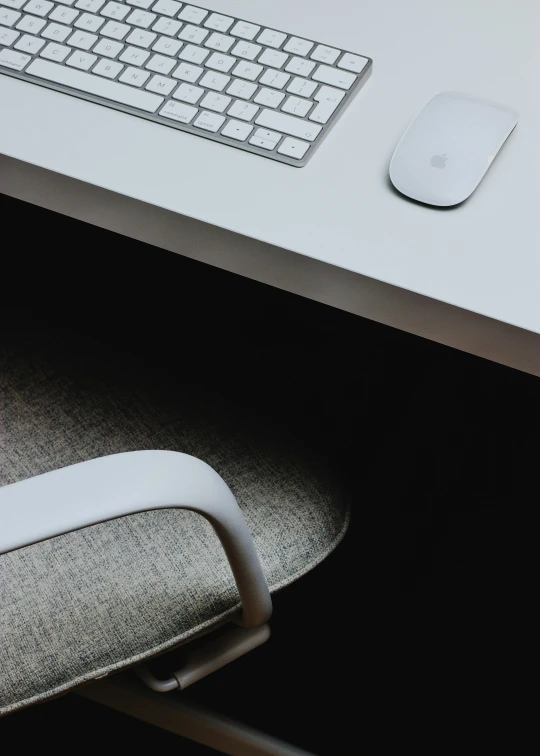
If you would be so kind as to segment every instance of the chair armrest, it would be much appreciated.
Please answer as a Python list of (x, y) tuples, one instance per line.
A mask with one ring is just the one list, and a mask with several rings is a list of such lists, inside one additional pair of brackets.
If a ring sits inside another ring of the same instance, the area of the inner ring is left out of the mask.
[(265, 623), (271, 615), (272, 605), (267, 583), (250, 533), (241, 511), (232, 493), (221, 477), (207, 464), (191, 456), (172, 451), (140, 451), (112, 455), (73, 465), (0, 488), (0, 554), (56, 536), (95, 524), (140, 512), (168, 508), (188, 509), (199, 513), (211, 523), (225, 551), (239, 591), (243, 612), (239, 622), (247, 627), (256, 627)]

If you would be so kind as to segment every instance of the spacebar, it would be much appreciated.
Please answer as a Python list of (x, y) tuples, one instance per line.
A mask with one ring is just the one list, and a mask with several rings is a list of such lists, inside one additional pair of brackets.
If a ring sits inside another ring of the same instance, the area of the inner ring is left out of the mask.
[(155, 112), (164, 100), (162, 96), (139, 90), (129, 86), (115, 82), (93, 75), (43, 60), (39, 59), (33, 61), (26, 70), (27, 73), (48, 81), (54, 82), (83, 92), (101, 97), (151, 113)]

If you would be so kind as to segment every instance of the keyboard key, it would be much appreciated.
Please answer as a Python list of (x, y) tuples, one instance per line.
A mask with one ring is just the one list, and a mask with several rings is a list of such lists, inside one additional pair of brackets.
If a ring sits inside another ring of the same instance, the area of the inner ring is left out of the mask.
[(14, 49), (19, 50), (27, 54), (36, 54), (46, 43), (46, 41), (30, 35), (24, 35), (14, 44)]
[(230, 108), (227, 115), (247, 121), (251, 121), (259, 110), (259, 107), (251, 103), (236, 101)]
[(123, 40), (126, 36), (132, 29), (129, 25), (121, 23), (114, 21), (108, 21), (102, 29), (100, 33), (104, 36), (110, 38), (118, 40)]
[(345, 96), (344, 92), (340, 90), (326, 86), (322, 86), (315, 96), (315, 100), (319, 103), (309, 117), (312, 120), (322, 124), (326, 124), (337, 108)]
[(231, 52), (234, 55), (241, 58), (253, 61), (259, 54), (262, 50), (262, 47), (260, 45), (252, 44), (248, 42), (238, 42), (235, 46)]
[(20, 12), (1, 7), (0, 10), (0, 25), (8, 27), (11, 27), (18, 21), (22, 14)]
[(213, 33), (206, 41), (204, 44), (206, 47), (223, 52), (228, 52), (234, 43), (235, 42), (234, 38), (218, 33)]
[(338, 62), (338, 67), (357, 74), (361, 72), (368, 62), (368, 59), (361, 56), (345, 53), (342, 59)]
[(114, 58), (121, 52), (124, 47), (124, 45), (116, 41), (107, 39), (101, 39), (94, 48), (94, 51), (96, 54), (104, 56), (108, 58)]
[(125, 18), (126, 15), (130, 12), (130, 8), (122, 4), (115, 2), (108, 2), (106, 6), (100, 11), (100, 14), (106, 17), (121, 21)]
[(23, 32), (26, 32), (30, 34), (39, 34), (39, 33), (47, 23), (47, 21), (43, 19), (33, 16), (28, 15), (22, 17), (16, 25), (17, 29)]
[(237, 59), (229, 56), (217, 53), (213, 53), (207, 61), (206, 60), (205, 66), (213, 70), (222, 71), (220, 72), (228, 73), (233, 66), (237, 61)]
[(279, 142), (282, 137), (281, 133), (274, 132), (270, 130), (264, 129), (259, 128), (255, 133), (255, 137), (271, 142), (275, 145)]
[(160, 55), (155, 55), (146, 63), (146, 68), (151, 71), (165, 75), (169, 74), (178, 62), (172, 58)]
[(235, 26), (231, 29), (229, 33), (234, 36), (250, 41), (252, 41), (261, 29), (258, 25), (246, 22), (238, 21)]
[(100, 59), (94, 67), (92, 71), (93, 74), (97, 74), (106, 78), (113, 79), (121, 72), (124, 66), (116, 61), (104, 59)]
[(147, 81), (151, 74), (147, 71), (133, 67), (127, 67), (119, 78), (119, 81), (136, 87), (140, 87)]
[(204, 22), (204, 26), (213, 30), (221, 32), (227, 32), (230, 28), (234, 22), (234, 19), (217, 13), (212, 13), (208, 19)]
[(4, 49), (0, 51), (0, 65), (18, 71), (22, 71), (28, 63), (32, 60), (31, 56), (16, 52), (13, 50)]
[(265, 29), (258, 38), (257, 42), (262, 45), (273, 48), (279, 48), (287, 38), (287, 35), (283, 33), (267, 29)]
[(75, 7), (87, 12), (94, 13), (98, 13), (99, 11), (105, 3), (105, 0), (79, 0), (75, 3)]
[(232, 73), (236, 76), (251, 81), (255, 81), (257, 78), (264, 70), (262, 66), (257, 64), (249, 63), (242, 61), (234, 68)]
[(236, 98), (246, 99), (247, 100), (251, 98), (258, 88), (257, 85), (239, 79), (235, 79), (230, 85), (227, 90), (227, 93)]
[(249, 143), (253, 145), (269, 151), (274, 150), (282, 137), (282, 135), (278, 133), (262, 129), (258, 129), (250, 140)]
[(42, 17), (44, 17), (54, 8), (54, 3), (47, 0), (31, 0), (24, 6), (24, 11), (27, 13)]
[(48, 43), (45, 48), (41, 50), (40, 55), (41, 57), (59, 62), (65, 61), (63, 60), (73, 51), (69, 47), (55, 43)]
[(168, 78), (163, 76), (156, 75), (147, 83), (146, 88), (147, 90), (155, 92), (159, 94), (169, 95), (172, 90), (177, 86), (177, 81)]
[(209, 92), (201, 102), (201, 107), (210, 110), (221, 113), (225, 111), (232, 101), (230, 97), (213, 92)]
[(162, 109), (159, 114), (167, 118), (186, 124), (190, 123), (198, 112), (197, 108), (182, 104), (173, 100), (169, 100)]
[(191, 45), (187, 45), (178, 56), (182, 60), (199, 65), (204, 62), (206, 58), (210, 55), (210, 51), (203, 48), (198, 47)]
[(195, 121), (193, 123), (194, 126), (200, 129), (215, 133), (221, 128), (226, 119), (218, 114), (207, 111), (202, 111)]
[(336, 102), (339, 104), (343, 100), (346, 95), (342, 90), (337, 89), (326, 86), (321, 86), (314, 98), (314, 100), (320, 103), (327, 102)]
[(231, 77), (224, 75), (219, 73), (207, 72), (200, 82), (200, 85), (208, 89), (216, 91), (223, 91), (230, 81)]
[(199, 24), (205, 19), (209, 12), (205, 10), (191, 6), (185, 6), (178, 16), (179, 20), (185, 21), (194, 24)]
[(245, 141), (252, 132), (254, 126), (231, 119), (226, 125), (221, 132), (221, 135), (228, 137), (237, 141)]
[(272, 87), (276, 89), (282, 89), (287, 83), (290, 80), (291, 76), (282, 72), (272, 69), (267, 71), (260, 77), (259, 83), (263, 85)]
[(316, 63), (312, 61), (297, 57), (293, 57), (288, 63), (285, 68), (285, 71), (303, 77), (308, 77), (316, 66)]
[[(156, 13), (162, 15), (167, 16), (171, 18), (175, 17), (182, 6), (182, 3), (175, 0), (158, 0), (158, 2), (153, 6), (152, 10)], [(150, 0), (150, 5), (152, 1), (154, 0)]]
[(183, 43), (166, 37), (160, 37), (154, 45), (152, 49), (157, 52), (163, 54), (172, 56), (176, 56), (178, 52), (182, 47)]
[(310, 52), (314, 45), (315, 44), (306, 40), (295, 37), (291, 37), (287, 43), (284, 47), (284, 51), (297, 55), (306, 56)]
[(257, 117), (256, 121), (257, 125), (263, 126), (310, 142), (313, 142), (322, 130), (322, 126), (303, 121), (301, 119), (272, 110), (264, 109)]
[(3, 46), (9, 47), (20, 35), (20, 32), (11, 29), (0, 27), (0, 48)]
[(347, 90), (353, 85), (357, 77), (351, 73), (348, 73), (344, 71), (339, 71), (334, 68), (324, 65), (320, 65), (312, 76), (313, 80), (321, 82), (325, 84)]
[(173, 77), (177, 78), (184, 81), (191, 83), (196, 83), (205, 70), (201, 68), (193, 65), (181, 63), (178, 67), (173, 73)]
[(311, 97), (317, 88), (318, 84), (312, 81), (297, 77), (296, 76), (287, 88), (287, 91), (292, 94), (308, 98)]
[(133, 6), (147, 10), (151, 6), (154, 1), (155, 0), (126, 0), (127, 4)]
[(182, 30), (178, 36), (182, 40), (189, 42), (195, 45), (200, 45), (209, 36), (210, 32), (207, 30), (191, 25), (186, 25)]
[(69, 27), (61, 25), (55, 23), (51, 23), (45, 28), (42, 33), (42, 37), (60, 42), (62, 42), (72, 33), (72, 29)]
[(324, 63), (328, 65), (333, 65), (341, 53), (341, 51), (337, 49), (322, 45), (318, 45), (312, 53), (310, 57), (317, 62)]
[(75, 51), (66, 61), (66, 65), (86, 71), (90, 69), (98, 59), (96, 55), (83, 51)]
[(152, 29), (155, 32), (169, 36), (175, 37), (178, 33), (182, 26), (182, 23), (173, 19), (160, 17), (153, 26)]
[(277, 91), (266, 88), (262, 88), (254, 99), (254, 102), (260, 105), (267, 107), (278, 108), (285, 97), (285, 94)]
[(92, 14), (84, 13), (78, 17), (74, 24), (75, 27), (82, 29), (86, 31), (95, 32), (99, 30), (104, 23), (105, 23), (106, 19)]
[(282, 68), (286, 61), (288, 60), (289, 56), (282, 52), (273, 50), (266, 49), (260, 57), (258, 62), (262, 65), (267, 66), (278, 69)]
[(284, 104), (282, 108), (282, 112), (290, 113), (299, 117), (304, 118), (312, 108), (314, 104), (313, 102), (296, 96), (290, 96)]
[(72, 24), (75, 18), (79, 15), (79, 11), (68, 7), (60, 6), (56, 6), (53, 11), (49, 15), (49, 21), (55, 21), (61, 24), (67, 25)]
[(149, 52), (132, 46), (128, 46), (122, 53), (119, 58), (119, 60), (128, 64), (138, 66), (142, 66), (147, 60), (150, 56)]
[(26, 0), (2, 0), (2, 5), (15, 10), (20, 10), (24, 4), (25, 4)]
[(308, 143), (287, 137), (280, 145), (278, 149), (278, 153), (297, 159), (302, 159), (310, 147)]
[(96, 35), (80, 31), (75, 31), (67, 41), (68, 45), (84, 50), (88, 50), (95, 44), (98, 39)]
[(134, 10), (126, 19), (126, 23), (143, 28), (148, 28), (154, 23), (157, 18), (156, 14), (140, 10)]
[(131, 33), (126, 39), (126, 42), (141, 47), (145, 48), (149, 48), (157, 38), (157, 35), (153, 32), (148, 31), (139, 29), (134, 29)]
[(197, 104), (201, 98), (205, 93), (204, 89), (186, 83), (182, 83), (178, 88), (174, 94), (174, 98), (190, 104)]
[(249, 144), (262, 148), (266, 150), (271, 151), (275, 149), (276, 143), (271, 141), (265, 140), (259, 137), (255, 136), (249, 140)]

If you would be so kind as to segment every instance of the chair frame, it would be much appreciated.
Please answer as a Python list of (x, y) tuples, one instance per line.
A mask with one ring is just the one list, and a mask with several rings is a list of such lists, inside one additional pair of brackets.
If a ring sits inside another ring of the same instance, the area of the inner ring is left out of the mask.
[(132, 514), (152, 510), (178, 508), (197, 512), (210, 522), (223, 546), (239, 592), (242, 609), (231, 618), (233, 626), (216, 639), (210, 637), (204, 646), (188, 655), (183, 667), (166, 680), (159, 680), (143, 665), (135, 668), (140, 681), (123, 674), (89, 684), (75, 690), (81, 695), (233, 756), (310, 756), (306, 752), (227, 719), (192, 706), (175, 694), (165, 698), (156, 694), (183, 689), (265, 642), (271, 634), (267, 623), (272, 613), (272, 604), (267, 582), (248, 527), (234, 496), (224, 481), (209, 465), (189, 455), (170, 451), (140, 451), (112, 455), (73, 465), (0, 488), (0, 555), (53, 537)]

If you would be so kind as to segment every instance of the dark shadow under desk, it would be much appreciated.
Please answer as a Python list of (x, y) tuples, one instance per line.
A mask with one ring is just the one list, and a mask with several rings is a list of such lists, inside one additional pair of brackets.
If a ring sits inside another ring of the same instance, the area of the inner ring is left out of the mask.
[[(537, 379), (518, 372), (33, 207), (1, 197), (2, 217), (19, 229), (15, 246), (2, 245), (3, 293), (1, 328), (15, 333), (33, 328), (52, 331), (81, 351), (86, 340), (97, 341), (112, 353), (126, 354), (151, 381), (157, 376), (206, 389), (300, 432), (307, 443), (327, 450), (350, 489), (353, 511), (351, 530), (338, 550), (310, 575), (275, 597), (272, 643), (190, 689), (188, 697), (325, 756), (389, 752), (390, 746), (413, 753), (443, 753), (469, 729), (471, 752), (499, 735), (500, 719), (515, 694), (516, 670), (526, 665), (526, 597), (531, 587), (526, 564), (537, 486), (540, 383)], [(59, 723), (68, 715), (83, 723), (88, 712), (95, 720), (84, 736), (95, 748), (104, 741), (94, 705), (69, 696), (0, 721), (0, 736), (24, 732), (28, 743), (58, 742)], [(109, 746), (173, 745), (172, 737), (109, 712), (102, 713)], [(205, 750), (188, 745), (183, 753), (201, 753)], [(265, 700), (248, 692), (262, 686)], [(291, 669), (285, 678), (275, 671)]]

